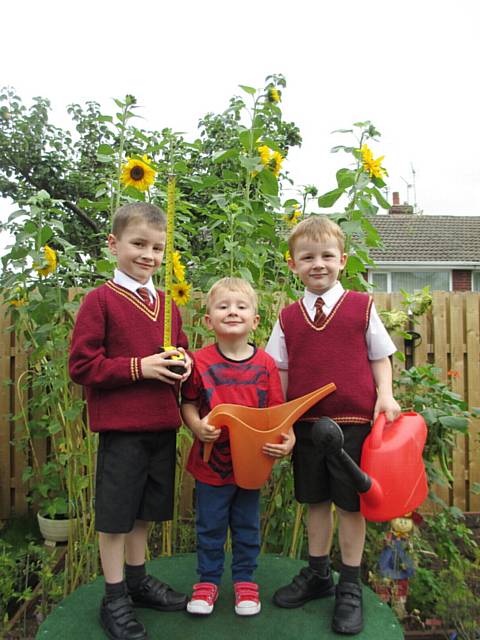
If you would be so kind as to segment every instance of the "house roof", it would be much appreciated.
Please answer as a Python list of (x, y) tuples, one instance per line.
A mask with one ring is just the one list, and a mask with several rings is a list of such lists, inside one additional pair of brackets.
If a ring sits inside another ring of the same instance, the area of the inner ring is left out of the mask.
[(480, 263), (480, 216), (449, 216), (402, 214), (389, 214), (373, 216), (370, 220), (381, 236), (384, 246), (380, 248), (373, 248), (370, 252), (371, 257), (378, 263), (388, 262), (443, 263)]

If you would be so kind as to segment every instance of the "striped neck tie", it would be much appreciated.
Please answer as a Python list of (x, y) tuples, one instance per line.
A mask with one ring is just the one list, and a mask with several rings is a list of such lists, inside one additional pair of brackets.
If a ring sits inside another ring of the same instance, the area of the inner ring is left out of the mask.
[(314, 320), (314, 325), (318, 327), (322, 324), (326, 317), (325, 313), (323, 312), (323, 308), (324, 302), (322, 298), (323, 297), (318, 297), (316, 301), (315, 302), (315, 308), (316, 310)]
[(148, 307), (148, 308), (153, 309), (154, 305), (154, 304), (151, 298), (149, 291), (146, 287), (140, 287), (136, 290), (142, 300)]

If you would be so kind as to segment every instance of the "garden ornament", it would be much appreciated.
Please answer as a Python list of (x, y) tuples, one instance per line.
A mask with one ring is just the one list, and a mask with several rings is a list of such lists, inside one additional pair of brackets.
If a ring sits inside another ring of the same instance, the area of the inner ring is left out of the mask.
[(426, 475), (422, 455), (427, 435), (427, 428), (423, 417), (419, 414), (411, 412), (404, 412), (394, 422), (387, 422), (385, 414), (379, 415), (363, 445), (360, 468), (343, 449), (343, 434), (337, 423), (329, 418), (324, 417), (314, 423), (312, 429), (312, 440), (325, 456), (335, 456), (349, 475), (353, 485), (360, 495), (360, 510), (367, 520), (380, 522), (394, 519), (414, 510), (426, 499), (428, 491)]
[[(266, 408), (254, 408), (225, 403), (215, 406), (208, 416), (209, 424), (218, 427), (226, 426), (229, 431), (229, 435), (233, 469), (236, 484), (240, 487), (246, 489), (259, 489), (268, 479), (275, 460), (262, 452), (263, 445), (269, 442), (281, 442), (281, 434), (287, 432), (302, 414), (337, 388), (334, 384), (330, 383), (308, 394), (286, 403)], [(203, 458), (207, 463), (214, 443), (205, 443)]]

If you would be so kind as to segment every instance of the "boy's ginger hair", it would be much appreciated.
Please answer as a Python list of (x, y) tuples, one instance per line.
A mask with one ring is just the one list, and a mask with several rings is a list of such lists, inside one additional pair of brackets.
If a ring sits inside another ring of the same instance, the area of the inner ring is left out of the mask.
[(344, 253), (345, 243), (345, 236), (340, 226), (325, 215), (312, 214), (295, 226), (288, 238), (288, 244), (290, 255), (293, 259), (296, 243), (300, 238), (305, 237), (314, 241), (319, 241), (327, 237), (332, 237), (337, 241), (341, 255)]
[(235, 277), (224, 277), (213, 284), (207, 294), (206, 301), (206, 311), (209, 312), (211, 305), (213, 299), (218, 292), (223, 290), (230, 291), (237, 291), (246, 295), (250, 300), (256, 313), (258, 303), (257, 294), (249, 282), (241, 278)]
[(146, 224), (156, 227), (159, 231), (166, 231), (167, 222), (165, 213), (157, 206), (149, 203), (139, 202), (137, 203), (132, 203), (121, 206), (114, 214), (112, 225), (112, 234), (118, 238), (120, 238), (122, 234), (129, 225), (143, 220)]

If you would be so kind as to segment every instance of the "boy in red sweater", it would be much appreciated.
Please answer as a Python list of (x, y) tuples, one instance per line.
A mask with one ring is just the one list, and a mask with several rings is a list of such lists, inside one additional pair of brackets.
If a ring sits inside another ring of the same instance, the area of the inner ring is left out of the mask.
[[(272, 357), (248, 342), (249, 335), (258, 323), (256, 294), (249, 283), (239, 278), (224, 278), (214, 284), (207, 296), (206, 324), (215, 334), (217, 342), (194, 353), (195, 366), (192, 375), (182, 388), (182, 414), (185, 422), (196, 437), (190, 453), (187, 468), (196, 479), (197, 568), (199, 578), (186, 610), (193, 614), (208, 615), (213, 611), (224, 568), (224, 549), (228, 528), (232, 537), (232, 575), (235, 593), (235, 611), (237, 615), (248, 616), (259, 613), (261, 607), (257, 583), (252, 581), (260, 548), (259, 491), (243, 489), (235, 484), (227, 429), (218, 429), (208, 423), (208, 414), (219, 403), (230, 403), (259, 408), (283, 403), (283, 395), (278, 372)], [(264, 454), (278, 458), (289, 454), (295, 442), (293, 430), (283, 435), (283, 442), (279, 444), (265, 444)], [(208, 463), (203, 461), (203, 443), (215, 443)]]
[[(358, 494), (350, 485), (348, 477), (333, 459), (324, 458), (314, 447), (311, 437), (312, 422), (325, 415), (339, 423), (344, 435), (344, 449), (359, 465), (363, 443), (371, 427), (371, 421), (384, 411), (388, 420), (394, 420), (401, 411), (392, 394), (392, 373), (389, 357), (396, 349), (377, 314), (370, 296), (364, 293), (344, 290), (337, 278), (348, 260), (344, 250), (344, 236), (340, 227), (325, 216), (312, 215), (295, 227), (289, 238), (289, 267), (305, 285), (305, 293), (302, 299), (282, 310), (266, 348), (267, 352), (275, 359), (289, 401), (333, 381), (338, 389), (306, 413), (295, 426), (296, 443), (293, 455), (293, 462), (296, 500), (308, 504), (307, 530), (308, 534), (309, 563), (290, 584), (279, 589), (274, 596), (276, 606), (288, 608), (297, 607), (312, 599), (336, 595), (332, 627), (335, 632), (343, 634), (357, 634), (363, 627), (362, 600), (360, 569), (365, 539), (365, 521), (360, 511)], [(329, 556), (333, 531), (332, 502), (335, 506), (338, 519), (341, 562), (339, 583), (335, 589), (329, 565)]]
[[(145, 203), (123, 205), (115, 214), (108, 245), (117, 262), (114, 278), (86, 295), (79, 310), (72, 338), (69, 365), (71, 379), (85, 387), (90, 426), (93, 431), (100, 432), (97, 464), (95, 514), (101, 560), (105, 581), (105, 592), (100, 611), (101, 624), (111, 640), (143, 640), (148, 638), (144, 627), (137, 619), (132, 605), (166, 611), (185, 609), (187, 598), (156, 578), (145, 573), (145, 552), (149, 521), (164, 521), (172, 518), (176, 453), (176, 431), (181, 423), (177, 400), (179, 384), (190, 375), (191, 360), (185, 351), (187, 343), (178, 309), (172, 304), (172, 339), (178, 350), (158, 353), (163, 344), (164, 294), (153, 287), (152, 276), (161, 266), (166, 242), (166, 217), (158, 207)], [(169, 357), (182, 354), (185, 358), (185, 372), (181, 375), (169, 370), (176, 362)], [(123, 575), (125, 561), (125, 582)]]

